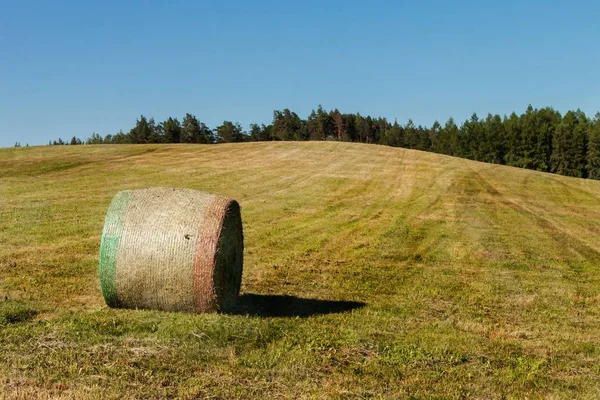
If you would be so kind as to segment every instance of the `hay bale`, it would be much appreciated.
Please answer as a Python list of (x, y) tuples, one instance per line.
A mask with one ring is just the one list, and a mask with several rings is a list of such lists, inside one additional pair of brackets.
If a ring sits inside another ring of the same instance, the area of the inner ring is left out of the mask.
[(101, 290), (106, 303), (111, 307), (149, 309), (172, 311), (203, 312), (223, 310), (233, 306), (240, 289), (243, 259), (243, 238), (240, 208), (235, 200), (187, 189), (152, 188), (140, 190), (121, 191), (114, 197), (107, 213), (101, 241), (99, 272)]

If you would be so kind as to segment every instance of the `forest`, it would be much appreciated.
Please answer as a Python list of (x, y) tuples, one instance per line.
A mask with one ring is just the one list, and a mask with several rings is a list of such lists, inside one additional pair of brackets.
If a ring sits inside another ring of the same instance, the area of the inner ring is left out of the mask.
[(251, 124), (246, 132), (239, 123), (225, 121), (213, 130), (189, 112), (181, 120), (171, 117), (159, 123), (142, 115), (131, 130), (107, 135), (103, 137), (96, 133), (84, 141), (74, 136), (70, 141), (50, 141), (50, 145), (160, 143), (218, 143), (281, 140), (285, 141), (330, 140), (378, 144), (433, 152), (485, 162), (512, 166), (582, 178), (600, 179), (600, 112), (590, 119), (583, 111), (569, 111), (564, 115), (550, 107), (535, 109), (530, 105), (525, 112), (519, 115), (515, 112), (504, 116), (488, 114), (485, 118), (479, 118), (476, 114), (459, 125), (451, 117), (443, 125), (436, 121), (429, 127), (414, 124), (411, 119), (404, 125), (389, 121), (385, 118), (342, 113), (336, 109), (328, 111), (319, 106), (305, 120), (289, 109), (274, 110), (272, 124)]

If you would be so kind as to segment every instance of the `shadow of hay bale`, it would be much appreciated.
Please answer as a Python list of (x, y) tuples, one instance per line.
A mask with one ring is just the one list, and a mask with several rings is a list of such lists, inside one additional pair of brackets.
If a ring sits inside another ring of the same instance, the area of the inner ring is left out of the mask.
[(37, 315), (37, 311), (28, 304), (21, 301), (10, 300), (6, 300), (0, 301), (0, 328), (4, 325), (23, 323), (33, 319)]
[(244, 294), (239, 296), (236, 305), (223, 312), (227, 314), (257, 316), (262, 317), (305, 317), (335, 313), (341, 313), (364, 307), (367, 303), (352, 301), (341, 301), (314, 299), (301, 298), (294, 296), (278, 295)]

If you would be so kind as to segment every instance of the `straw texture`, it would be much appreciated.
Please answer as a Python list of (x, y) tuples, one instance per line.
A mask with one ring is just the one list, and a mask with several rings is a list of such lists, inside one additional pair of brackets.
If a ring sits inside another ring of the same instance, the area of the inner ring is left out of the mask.
[(154, 309), (172, 311), (205, 312), (223, 310), (233, 305), (240, 290), (243, 260), (243, 236), (240, 210), (237, 201), (188, 189), (151, 188), (140, 190), (119, 192), (112, 201), (107, 214), (101, 242), (99, 274), (102, 293), (107, 304), (112, 307)]

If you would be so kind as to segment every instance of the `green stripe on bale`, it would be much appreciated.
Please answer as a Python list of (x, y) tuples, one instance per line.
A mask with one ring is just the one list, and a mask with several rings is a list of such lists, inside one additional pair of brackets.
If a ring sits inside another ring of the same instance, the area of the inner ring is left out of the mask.
[(118, 293), (116, 287), (116, 276), (118, 251), (124, 223), (131, 195), (131, 191), (122, 191), (117, 194), (112, 201), (106, 216), (104, 228), (102, 233), (100, 251), (99, 275), (102, 294), (107, 304), (111, 307), (119, 307), (119, 302)]
[(118, 302), (111, 302), (105, 297), (108, 305), (127, 308), (152, 309), (171, 311), (204, 312), (222, 310), (233, 305), (238, 295), (241, 281), (243, 257), (243, 235), (238, 203), (227, 198), (187, 189), (151, 188), (140, 190), (130, 191), (130, 200), (124, 219), (116, 256), (115, 291), (118, 295)]

